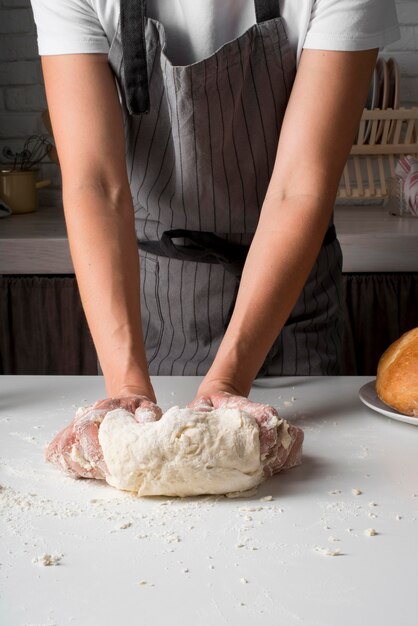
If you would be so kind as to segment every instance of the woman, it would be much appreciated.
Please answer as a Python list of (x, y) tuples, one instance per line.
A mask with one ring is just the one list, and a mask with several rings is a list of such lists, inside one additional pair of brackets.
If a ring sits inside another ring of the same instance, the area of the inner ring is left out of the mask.
[(218, 402), (220, 392), (246, 398), (257, 375), (338, 374), (341, 343), (341, 250), (332, 225), (333, 208), (339, 181), (362, 113), (379, 47), (399, 38), (394, 0), (347, 0), (232, 0), (220, 3), (215, 0), (155, 0), (147, 4), (141, 0), (32, 0), (48, 103), (62, 171), (64, 208), (71, 252), (83, 305), (103, 372), (109, 398), (137, 397), (156, 402), (149, 374), (204, 375), (195, 401)]

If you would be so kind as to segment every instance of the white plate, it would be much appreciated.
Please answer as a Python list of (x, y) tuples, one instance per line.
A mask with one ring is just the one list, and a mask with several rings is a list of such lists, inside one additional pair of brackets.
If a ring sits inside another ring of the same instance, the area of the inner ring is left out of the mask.
[[(389, 93), (389, 101), (388, 108), (399, 109), (400, 103), (400, 71), (399, 66), (395, 58), (391, 57), (387, 61), (387, 65), (389, 73), (389, 84), (390, 88)], [(396, 123), (397, 122), (393, 120), (390, 125), (388, 135), (388, 139), (389, 143), (392, 139), (392, 136), (395, 130)]]
[(360, 400), (367, 406), (373, 410), (393, 419), (403, 422), (418, 426), (418, 418), (414, 418), (403, 414), (390, 407), (382, 401), (381, 401), (376, 392), (375, 385), (375, 381), (371, 381), (363, 386), (359, 391)]
[[(389, 87), (389, 73), (387, 63), (384, 58), (379, 58), (376, 65), (376, 68), (378, 76), (379, 91), (378, 100), (376, 107), (382, 111), (386, 109), (388, 105)], [(383, 132), (384, 125), (384, 121), (380, 121), (377, 125), (376, 135), (374, 143), (379, 143)]]
[[(379, 77), (377, 65), (380, 63), (380, 57), (376, 63), (373, 73), (369, 90), (366, 106), (367, 109), (371, 110), (375, 109), (378, 105), (379, 95)], [(366, 144), (368, 142), (372, 124), (372, 120), (368, 120), (365, 125), (364, 138), (362, 143)]]

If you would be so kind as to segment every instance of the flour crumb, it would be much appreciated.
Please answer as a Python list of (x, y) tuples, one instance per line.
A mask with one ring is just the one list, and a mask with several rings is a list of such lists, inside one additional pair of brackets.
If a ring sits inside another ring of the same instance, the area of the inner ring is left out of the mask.
[(241, 577), (240, 580), (241, 583), (243, 584), (247, 584), (248, 582), (248, 581), (245, 577)]
[(341, 539), (337, 538), (330, 536), (328, 539), (329, 542), (339, 542), (340, 540)]
[(268, 501), (272, 501), (273, 500), (273, 496), (272, 495), (268, 495), (263, 497), (262, 498), (261, 496), (260, 501), (264, 502)]
[(348, 532), (352, 532), (353, 529), (351, 528), (347, 528), (346, 531)]
[(367, 536), (374, 536), (378, 534), (374, 528), (369, 528), (364, 531), (364, 534)]
[(377, 515), (371, 512), (369, 512), (368, 515), (369, 518), (377, 518)]
[(148, 581), (144, 580), (140, 580), (138, 583), (139, 586), (144, 586), (148, 584)]
[(402, 519), (402, 516), (398, 514), (396, 514), (395, 519), (399, 521), (400, 520)]
[(189, 568), (184, 568), (183, 571), (183, 573), (189, 573)]
[(362, 491), (361, 490), (357, 488), (354, 488), (350, 491), (352, 491), (352, 494), (357, 496), (362, 494)]
[(59, 565), (60, 562), (64, 555), (62, 554), (52, 554), (46, 553), (40, 556), (32, 558), (32, 563), (36, 563), (40, 565), (47, 566), (55, 566)]
[(338, 556), (343, 555), (343, 554), (340, 549), (336, 549), (324, 548), (319, 546), (315, 546), (315, 551), (325, 556)]
[(373, 501), (369, 502), (368, 505), (372, 507), (377, 506), (377, 503)]
[(332, 490), (327, 493), (330, 495), (337, 495), (342, 493), (342, 491), (340, 490)]
[(117, 528), (118, 529), (122, 529), (120, 530), (126, 529), (132, 526), (132, 522), (123, 522), (125, 523), (121, 523)]
[(139, 539), (143, 539), (148, 537), (148, 535), (146, 534), (137, 534), (135, 538)]

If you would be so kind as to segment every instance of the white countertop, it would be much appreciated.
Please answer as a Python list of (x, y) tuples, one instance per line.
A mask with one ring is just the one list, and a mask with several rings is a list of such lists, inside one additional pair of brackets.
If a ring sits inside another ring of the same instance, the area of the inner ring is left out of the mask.
[[(416, 626), (416, 577), (418, 558), (418, 428), (377, 414), (359, 403), (358, 390), (370, 377), (328, 377), (265, 379), (254, 385), (250, 398), (275, 405), (282, 416), (305, 429), (303, 464), (266, 481), (254, 497), (241, 499), (217, 497), (181, 499), (142, 498), (116, 490), (101, 481), (71, 480), (43, 461), (43, 446), (73, 417), (76, 407), (104, 397), (103, 377), (27, 376), (2, 376), (1, 381), (0, 452), (2, 537), (0, 579), (1, 597), (0, 622), (6, 626), (104, 626), (148, 624), (155, 626), (217, 626), (224, 625), (251, 626), (364, 626)], [(201, 378), (161, 377), (152, 379), (163, 410), (174, 404), (185, 405), (192, 397)], [(46, 553), (63, 554), (59, 565), (47, 567), (31, 561)], [(317, 548), (342, 551), (339, 556), (325, 556)], [(375, 528), (377, 536), (364, 535), (367, 528)], [(352, 494), (353, 487), (362, 490), (361, 496)], [(259, 501), (270, 494), (272, 501)]]
[[(342, 206), (335, 207), (335, 222), (344, 257), (343, 264), (343, 272), (399, 272), (418, 271), (418, 218), (391, 216), (384, 206)], [(74, 274), (69, 248), (63, 211), (54, 207), (47, 207), (30, 214), (16, 214), (0, 220), (0, 274)]]

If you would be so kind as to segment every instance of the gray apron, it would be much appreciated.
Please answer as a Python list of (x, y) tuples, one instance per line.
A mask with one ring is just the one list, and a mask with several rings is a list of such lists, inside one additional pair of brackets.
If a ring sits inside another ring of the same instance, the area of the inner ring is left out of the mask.
[[(144, 0), (121, 0), (121, 11), (117, 29), (107, 57), (115, 76), (124, 119), (127, 169), (133, 202), (140, 261), (142, 325), (150, 375), (205, 375), (213, 361), (233, 310), (243, 264), (256, 227), (274, 165), (280, 129), (296, 72), (295, 56), (289, 44), (277, 0), (255, 0), (256, 23), (240, 36), (224, 45), (204, 60), (185, 66), (174, 66), (168, 57), (165, 29), (159, 21), (147, 17)], [(342, 254), (331, 220), (322, 248), (296, 304), (280, 335), (274, 343), (258, 375), (338, 374), (342, 328)]]

